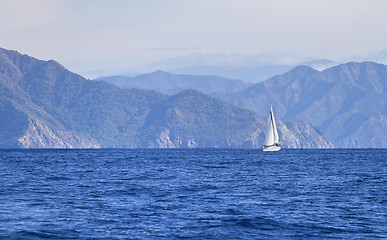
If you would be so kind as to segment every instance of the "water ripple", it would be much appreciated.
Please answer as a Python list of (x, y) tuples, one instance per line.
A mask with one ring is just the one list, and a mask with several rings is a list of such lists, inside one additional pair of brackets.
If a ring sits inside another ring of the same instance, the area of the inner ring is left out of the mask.
[(387, 239), (387, 149), (370, 150), (286, 150), (273, 154), (255, 150), (225, 149), (153, 150), (101, 149), (97, 150), (0, 150), (0, 239), (215, 239)]

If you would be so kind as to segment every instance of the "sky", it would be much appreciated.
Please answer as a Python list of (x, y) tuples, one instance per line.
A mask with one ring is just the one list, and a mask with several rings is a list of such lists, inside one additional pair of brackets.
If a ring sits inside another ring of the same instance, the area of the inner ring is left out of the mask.
[(386, 29), (387, 17), (387, 1), (381, 0), (198, 0), (0, 0), (0, 47), (20, 52), (44, 60), (54, 59), (70, 70), (90, 78), (104, 75), (134, 72), (145, 72), (155, 66), (161, 68), (175, 64), (217, 64), (221, 65), (246, 64), (294, 64), (295, 62), (322, 58), (336, 61), (371, 60), (387, 63), (387, 33)]

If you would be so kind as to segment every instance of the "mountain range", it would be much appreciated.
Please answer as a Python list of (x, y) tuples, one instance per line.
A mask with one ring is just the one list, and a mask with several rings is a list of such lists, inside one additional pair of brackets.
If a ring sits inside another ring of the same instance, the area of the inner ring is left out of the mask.
[(216, 92), (225, 93), (231, 93), (239, 91), (252, 85), (252, 83), (244, 82), (240, 80), (236, 80), (215, 76), (185, 75), (187, 74), (174, 74), (163, 71), (158, 71), (147, 74), (139, 75), (134, 77), (116, 76), (104, 77), (95, 80), (105, 81), (114, 84), (123, 88), (138, 88), (150, 90), (155, 90), (162, 93), (169, 94), (175, 94), (183, 90), (194, 89), (206, 93), (212, 93)]
[(315, 69), (324, 69), (337, 64), (333, 61), (325, 59), (317, 59), (311, 61), (303, 62), (296, 64), (266, 64), (255, 66), (199, 66), (201, 65), (193, 66), (188, 66), (177, 68), (173, 68), (166, 71), (177, 74), (204, 75), (202, 74), (209, 75), (221, 76), (225, 78), (239, 79), (245, 81), (249, 83), (259, 83), (279, 74), (282, 74), (287, 72), (298, 66), (307, 66), (311, 67)]
[[(103, 81), (88, 80), (81, 76), (71, 72), (55, 61), (44, 61), (13, 51), (0, 49), (0, 147), (43, 148), (93, 148), (97, 147), (132, 148), (162, 148), (231, 147), (262, 148), (267, 119), (262, 115), (209, 96), (196, 90), (186, 90), (171, 96), (149, 90), (135, 89), (124, 89)], [(332, 146), (313, 125), (304, 121), (292, 121), (285, 124), (278, 120), (278, 128), (284, 147), (326, 148)]]
[(279, 75), (235, 93), (221, 96), (222, 99), (237, 106), (243, 107), (259, 113), (265, 113), (268, 105), (272, 104), (278, 117), (284, 121), (301, 119), (309, 122), (318, 127), (327, 138), (337, 147), (360, 147), (364, 148), (387, 147), (387, 66), (371, 62), (356, 63), (352, 62), (329, 68), (321, 72), (306, 66), (300, 66), (284, 74)]
[[(173, 74), (198, 75), (204, 75), (219, 76), (230, 79), (237, 79), (248, 82), (255, 83), (264, 81), (276, 75), (284, 73), (298, 66), (309, 66), (315, 69), (321, 70), (338, 64), (337, 62), (327, 59), (313, 58), (303, 58), (283, 51), (278, 53), (243, 54), (208, 53), (204, 54), (199, 53), (184, 55), (156, 61), (145, 67), (137, 69), (137, 72), (146, 73), (161, 69)], [(131, 74), (128, 70), (126, 75), (134, 76), (139, 74), (134, 74), (135, 70), (133, 69)]]
[[(200, 77), (205, 83), (207, 77), (207, 84), (191, 84), (190, 87), (207, 93), (214, 97), (219, 98), (234, 105), (262, 114), (267, 114), (267, 106), (273, 105), (278, 118), (285, 121), (304, 120), (318, 127), (325, 136), (337, 147), (360, 147), (364, 148), (373, 147), (387, 147), (387, 141), (385, 137), (387, 133), (386, 102), (387, 66), (371, 62), (365, 62), (359, 63), (351, 62), (332, 67), (319, 71), (307, 66), (298, 66), (287, 72), (273, 77), (265, 81), (240, 90), (244, 85), (232, 80), (219, 79), (212, 82), (211, 78), (204, 76), (182, 75), (163, 72), (157, 72), (130, 78), (130, 82), (141, 82), (142, 86), (154, 86), (151, 88), (162, 93), (166, 89), (156, 84), (157, 79), (163, 79), (165, 86), (174, 86), (175, 92), (182, 86), (180, 78), (193, 80)], [(332, 62), (309, 62), (309, 65), (328, 64)], [(125, 87), (126, 79), (122, 78), (121, 86)], [(141, 88), (140, 83), (136, 86)]]

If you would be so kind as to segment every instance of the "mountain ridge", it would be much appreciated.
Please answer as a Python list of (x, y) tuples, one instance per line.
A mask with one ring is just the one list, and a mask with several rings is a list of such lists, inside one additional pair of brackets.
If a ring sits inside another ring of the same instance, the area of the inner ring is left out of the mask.
[(207, 93), (217, 92), (230, 93), (238, 91), (252, 85), (253, 84), (234, 79), (229, 79), (217, 76), (209, 75), (197, 75), (179, 74), (175, 74), (159, 70), (150, 73), (138, 75), (133, 77), (117, 76), (105, 77), (96, 79), (96, 80), (105, 81), (114, 84), (123, 88), (138, 88), (157, 91), (166, 94), (175, 94), (182, 90), (195, 89)]
[[(0, 129), (0, 147), (47, 148), (92, 148), (96, 147), (121, 148), (145, 148), (236, 147), (257, 148), (262, 147), (266, 125), (266, 118), (256, 113), (237, 107), (194, 90), (186, 90), (176, 95), (168, 96), (153, 91), (137, 89), (123, 89), (111, 84), (101, 81), (88, 80), (77, 74), (71, 72), (55, 61), (44, 61), (2, 49), (0, 56), (0, 123), (4, 123)], [(285, 147), (310, 147), (319, 148), (332, 146), (327, 140), (306, 124), (300, 124), (314, 136), (310, 142), (304, 143), (279, 120), (278, 127)]]
[[(271, 104), (275, 107), (277, 116), (286, 121), (302, 119), (316, 125), (337, 147), (387, 147), (387, 142), (383, 136), (386, 131), (385, 125), (387, 125), (386, 114), (387, 104), (387, 66), (371, 62), (356, 63), (351, 62), (320, 71), (304, 66), (298, 67), (284, 74), (279, 75), (228, 96), (223, 95), (221, 98), (237, 106), (243, 107), (263, 114), (265, 105)], [(377, 136), (377, 138), (370, 137)]]

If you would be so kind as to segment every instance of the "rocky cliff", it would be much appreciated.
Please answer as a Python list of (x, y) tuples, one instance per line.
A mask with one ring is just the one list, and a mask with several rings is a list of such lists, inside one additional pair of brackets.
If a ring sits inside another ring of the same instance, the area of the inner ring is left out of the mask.
[(69, 131), (53, 131), (47, 126), (38, 120), (31, 117), (29, 119), (28, 127), (23, 136), (18, 139), (18, 145), (22, 148), (99, 148), (101, 147), (95, 140), (80, 136), (73, 133)]

